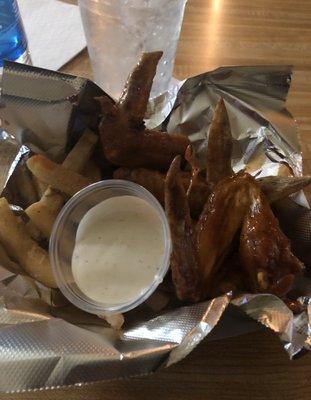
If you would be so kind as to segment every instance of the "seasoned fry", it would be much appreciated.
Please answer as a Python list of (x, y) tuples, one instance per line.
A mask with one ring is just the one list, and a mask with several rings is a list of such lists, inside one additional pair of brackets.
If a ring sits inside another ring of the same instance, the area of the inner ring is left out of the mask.
[(46, 239), (50, 237), (54, 223), (60, 211), (64, 204), (64, 199), (63, 195), (49, 188), (46, 191), (40, 201), (33, 204), (25, 210), (30, 220), (26, 225), (27, 230), (30, 222), (37, 227)]
[(196, 250), (192, 224), (189, 207), (186, 194), (180, 175), (180, 157), (176, 157), (173, 162), (167, 174), (165, 182), (165, 208), (170, 228), (173, 247), (171, 258), (171, 262), (172, 276), (176, 291), (177, 297), (181, 300), (195, 302), (199, 300), (201, 296), (199, 272), (198, 256)]
[[(39, 241), (43, 239), (43, 236), (41, 232), (32, 221), (28, 218), (28, 221), (24, 222), (23, 218), (21, 218), (20, 223), (24, 225), (30, 237), (37, 241)], [(36, 204), (35, 202), (34, 204)]]
[(9, 205), (5, 198), (0, 198), (0, 239), (10, 257), (13, 257), (30, 276), (49, 287), (55, 288), (57, 287), (49, 261), (48, 253), (39, 246), (29, 235), (24, 226), (20, 224), (10, 209)]
[(94, 150), (96, 144), (98, 140), (98, 136), (94, 134), (90, 129), (86, 129), (78, 141), (69, 153), (65, 159), (62, 164), (64, 168), (74, 171), (78, 173), (81, 173), (86, 164), (90, 158)]
[(154, 76), (155, 76), (158, 63), (163, 54), (162, 50), (157, 52), (143, 53), (140, 60), (135, 68), (130, 75), (125, 86), (118, 103), (123, 112), (127, 117), (131, 126), (134, 127), (140, 126), (145, 116), (150, 93)]
[(108, 324), (110, 324), (112, 328), (116, 330), (120, 330), (124, 323), (124, 318), (123, 314), (120, 313), (116, 314), (106, 313), (102, 313), (104, 314), (97, 315), (101, 318), (107, 321)]
[(24, 275), (25, 273), (21, 267), (18, 264), (11, 260), (2, 244), (0, 242), (0, 265), (9, 271), (15, 274), (20, 274)]
[(38, 198), (40, 199), (43, 195), (45, 191), (46, 191), (48, 187), (49, 186), (42, 182), (40, 182), (33, 174), (32, 177), (33, 184), (36, 190)]
[[(63, 195), (49, 187), (43, 195), (40, 201), (33, 204), (25, 210), (31, 222), (41, 231), (45, 238), (49, 239), (53, 225), (65, 201)], [(85, 166), (94, 149), (99, 137), (89, 130), (86, 130), (73, 148), (67, 156), (63, 163), (63, 166), (68, 169), (79, 173)]]
[(301, 177), (291, 177), (271, 176), (267, 176), (269, 177), (259, 178), (257, 181), (260, 186), (262, 191), (264, 192), (270, 203), (272, 203), (276, 201), (286, 197), (298, 191), (311, 184), (311, 176)]
[(223, 99), (221, 99), (217, 104), (209, 132), (208, 145), (206, 159), (206, 177), (207, 181), (212, 187), (218, 183), (222, 179), (232, 175), (233, 171), (231, 165), (232, 152), (233, 142), (228, 115), (226, 109)]
[(79, 191), (85, 187), (93, 183), (93, 181), (60, 165), (55, 163), (41, 155), (36, 155), (28, 159), (27, 165), (31, 172), (36, 176), (42, 181), (47, 183), (54, 189), (58, 190), (70, 196), (72, 196)]

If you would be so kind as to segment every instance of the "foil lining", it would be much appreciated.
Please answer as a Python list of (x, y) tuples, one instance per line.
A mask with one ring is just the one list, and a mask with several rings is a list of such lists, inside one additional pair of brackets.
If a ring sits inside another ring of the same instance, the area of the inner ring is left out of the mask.
[[(157, 312), (149, 301), (125, 315), (125, 326), (122, 332), (114, 332), (105, 321), (68, 305), (56, 294), (27, 278), (10, 273), (0, 266), (0, 391), (7, 392), (56, 387), (145, 374), (180, 361), (203, 339), (214, 340), (264, 327), (268, 327), (279, 335), (289, 356), (293, 357), (311, 346), (311, 280), (305, 277), (297, 281), (295, 290), (302, 304), (306, 305), (306, 310), (295, 316), (281, 300), (271, 295), (244, 295), (233, 299), (231, 293), (200, 304), (182, 307), (171, 306)], [(223, 67), (180, 82), (174, 81), (168, 93), (150, 102), (146, 123), (150, 127), (160, 126), (169, 132), (179, 132), (190, 137), (198, 154), (202, 158), (206, 149), (208, 130), (219, 95), (225, 99), (235, 143), (233, 166), (236, 171), (243, 168), (258, 176), (293, 173), (301, 176), (302, 160), (294, 121), (284, 106), (291, 81), (291, 68), (282, 66)], [(3, 130), (0, 134), (0, 183), (4, 196), (19, 166), (31, 152), (41, 152), (58, 161), (62, 160), (75, 139), (87, 126), (96, 130), (100, 111), (95, 96), (105, 95), (95, 84), (85, 79), (14, 63), (8, 63), (4, 66), (0, 114)], [(295, 253), (310, 267), (311, 215), (306, 199), (301, 196), (277, 204), (276, 211), (285, 232), (291, 239)], [(16, 211), (22, 206), (13, 195), (9, 200)]]

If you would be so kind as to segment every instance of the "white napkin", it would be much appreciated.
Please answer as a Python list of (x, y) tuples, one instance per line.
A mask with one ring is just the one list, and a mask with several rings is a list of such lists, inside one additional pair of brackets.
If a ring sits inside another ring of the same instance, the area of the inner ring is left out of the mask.
[(53, 70), (57, 70), (79, 53), (86, 45), (82, 24), (78, 7), (75, 5), (65, 3), (55, 0), (18, 0), (19, 5), (27, 36), (33, 65)]

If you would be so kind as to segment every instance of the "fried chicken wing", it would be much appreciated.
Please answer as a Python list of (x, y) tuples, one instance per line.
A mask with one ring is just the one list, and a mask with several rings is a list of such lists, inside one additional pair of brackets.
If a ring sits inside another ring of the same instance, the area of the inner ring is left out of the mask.
[(257, 181), (261, 188), (261, 189), (268, 199), (270, 203), (277, 201), (286, 197), (302, 189), (307, 186), (311, 183), (311, 176), (299, 177), (293, 177), (271, 176), (266, 177), (260, 178)]
[(180, 174), (180, 157), (176, 157), (173, 162), (167, 174), (165, 185), (165, 207), (170, 227), (172, 242), (173, 246), (171, 258), (171, 264), (172, 276), (178, 298), (181, 300), (194, 302), (199, 301), (201, 296), (199, 276), (198, 258), (195, 245), (194, 234), (194, 228), (192, 223), (186, 194)]
[(300, 274), (304, 268), (303, 264), (292, 254), (290, 247), (290, 243), (288, 239), (281, 230), (277, 219), (274, 215), (266, 199), (256, 184), (254, 184), (251, 189), (250, 194), (251, 204), (243, 224), (240, 240), (240, 260), (243, 267), (248, 276), (249, 285), (252, 291), (257, 292), (268, 292), (273, 293), (281, 297), (287, 294), (292, 286), (295, 275)]
[(129, 122), (129, 126), (135, 128), (140, 127), (144, 118), (146, 111), (154, 76), (155, 76), (158, 63), (163, 54), (162, 50), (157, 52), (143, 53), (136, 67), (130, 75), (127, 81), (118, 103), (120, 108), (126, 116)]
[[(134, 182), (144, 187), (154, 195), (163, 206), (164, 204), (164, 190), (166, 174), (158, 171), (141, 168), (136, 168), (134, 169), (122, 167), (115, 170), (113, 177), (115, 179), (122, 179)], [(191, 212), (191, 216), (195, 218), (199, 216), (210, 193), (210, 191), (203, 179), (197, 179), (193, 185), (192, 184), (191, 194), (188, 198)], [(180, 171), (180, 175), (185, 191), (188, 191), (191, 179), (190, 172)]]
[[(189, 142), (188, 137), (178, 134), (168, 134), (164, 132), (145, 129), (143, 118), (147, 107), (151, 86), (156, 70), (156, 66), (159, 60), (160, 52), (143, 54), (138, 65), (130, 77), (119, 103), (115, 104), (105, 97), (100, 98), (103, 113), (103, 117), (99, 127), (103, 151), (107, 159), (115, 165), (135, 168), (142, 167), (160, 170), (167, 170), (176, 155), (184, 155)], [(144, 77), (141, 77), (141, 72)]]
[(242, 172), (231, 177), (224, 179), (218, 183), (206, 204), (196, 227), (196, 242), (199, 261), (200, 277), (203, 287), (203, 293), (207, 296), (211, 290), (215, 276), (229, 251), (233, 240), (236, 234), (242, 225), (244, 217), (249, 207), (249, 188), (253, 180), (249, 174)]
[(217, 104), (209, 132), (208, 145), (206, 157), (206, 180), (212, 187), (217, 184), (220, 180), (233, 174), (233, 171), (231, 165), (233, 142), (227, 110), (222, 98)]
[[(163, 206), (164, 204), (164, 196), (165, 174), (158, 171), (141, 168), (132, 169), (130, 168), (121, 167), (114, 171), (113, 176), (114, 179), (121, 179), (130, 181), (138, 184), (142, 186), (152, 193)], [(187, 174), (186, 181), (185, 189), (186, 191), (189, 184), (189, 174)], [(184, 185), (184, 178), (183, 183)]]

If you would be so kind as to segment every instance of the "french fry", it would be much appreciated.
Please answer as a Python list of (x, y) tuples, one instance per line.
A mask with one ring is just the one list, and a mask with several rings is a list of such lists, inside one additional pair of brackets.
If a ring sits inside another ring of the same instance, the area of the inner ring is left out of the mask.
[(290, 195), (297, 192), (310, 184), (311, 184), (311, 176), (301, 177), (291, 177), (271, 176), (260, 178), (257, 181), (270, 203), (277, 201)]
[(78, 141), (69, 153), (65, 159), (62, 164), (64, 168), (74, 171), (78, 173), (81, 173), (86, 164), (90, 158), (93, 152), (98, 139), (98, 136), (94, 134), (90, 129), (86, 129)]
[[(40, 201), (33, 204), (27, 208), (26, 212), (32, 222), (42, 233), (48, 240), (50, 237), (53, 225), (65, 201), (63, 195), (49, 187), (43, 195)], [(67, 156), (63, 163), (63, 166), (70, 170), (80, 173), (94, 150), (98, 137), (91, 130), (86, 130), (73, 148)]]
[[(31, 223), (35, 225), (40, 231), (46, 239), (49, 239), (53, 226), (58, 214), (62, 207), (64, 203), (64, 198), (61, 193), (56, 192), (49, 188), (43, 196), (41, 200), (33, 204), (27, 208), (26, 212), (29, 217)], [(28, 223), (26, 225), (28, 228)]]
[[(32, 221), (28, 218), (28, 221), (26, 222), (22, 219), (24, 218), (20, 218), (19, 221), (20, 224), (24, 225), (28, 233), (31, 238), (37, 241), (39, 241), (43, 239), (43, 236), (39, 229), (38, 229)], [(35, 202), (34, 204), (36, 204)]]
[(0, 242), (0, 265), (9, 271), (15, 274), (25, 274), (25, 272), (23, 270), (18, 264), (11, 260), (2, 244)]
[(32, 178), (33, 184), (35, 188), (38, 195), (38, 198), (41, 199), (41, 198), (46, 190), (47, 190), (48, 187), (49, 186), (44, 183), (40, 181), (34, 176), (32, 174)]
[(31, 172), (41, 180), (50, 185), (54, 189), (58, 190), (70, 196), (72, 196), (79, 191), (94, 182), (92, 180), (85, 177), (66, 168), (61, 165), (55, 163), (45, 157), (41, 155), (36, 155), (28, 159), (27, 165)]
[(104, 319), (110, 324), (112, 328), (119, 331), (124, 323), (124, 317), (122, 313), (116, 314), (104, 313), (99, 315), (98, 316), (98, 317)]
[(14, 258), (29, 275), (38, 281), (49, 287), (55, 288), (57, 287), (50, 264), (48, 253), (37, 244), (29, 235), (25, 227), (19, 223), (17, 217), (15, 217), (11, 210), (7, 201), (5, 198), (0, 198), (0, 240), (7, 252), (9, 256)]

